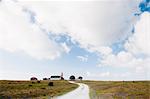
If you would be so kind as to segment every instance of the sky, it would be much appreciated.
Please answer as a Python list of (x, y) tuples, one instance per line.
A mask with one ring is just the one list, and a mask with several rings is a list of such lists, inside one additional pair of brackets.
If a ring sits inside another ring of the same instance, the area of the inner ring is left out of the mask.
[(63, 72), (65, 80), (67, 79), (72, 75), (79, 76), (83, 76), (83, 79), (94, 80), (150, 80), (150, 33), (150, 0), (70, 0), (25, 0), (0, 0), (0, 80), (28, 80), (34, 76), (40, 79), (47, 77), (48, 78), (52, 75), (59, 75)]

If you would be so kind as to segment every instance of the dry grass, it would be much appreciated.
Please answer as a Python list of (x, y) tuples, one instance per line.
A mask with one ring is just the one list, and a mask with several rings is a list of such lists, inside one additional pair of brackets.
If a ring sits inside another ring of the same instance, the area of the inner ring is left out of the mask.
[(90, 86), (91, 93), (90, 94), (92, 99), (102, 99), (100, 98), (107, 99), (150, 99), (150, 81), (83, 81), (83, 83), (85, 83)]
[(7, 99), (10, 98), (26, 98), (43, 97), (50, 96), (50, 97), (54, 96), (58, 96), (66, 93), (78, 87), (79, 86), (75, 84), (71, 84), (67, 81), (52, 81), (54, 84), (54, 86), (48, 86), (49, 81), (42, 81), (39, 83), (35, 82), (33, 83), (30, 81), (11, 81), (1, 80), (0, 83), (0, 99), (7, 98)]

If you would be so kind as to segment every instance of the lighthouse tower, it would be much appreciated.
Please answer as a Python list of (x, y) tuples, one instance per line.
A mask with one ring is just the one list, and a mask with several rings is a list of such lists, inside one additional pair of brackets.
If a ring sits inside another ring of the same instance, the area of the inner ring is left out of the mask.
[(63, 73), (62, 71), (61, 76), (61, 80), (64, 80)]

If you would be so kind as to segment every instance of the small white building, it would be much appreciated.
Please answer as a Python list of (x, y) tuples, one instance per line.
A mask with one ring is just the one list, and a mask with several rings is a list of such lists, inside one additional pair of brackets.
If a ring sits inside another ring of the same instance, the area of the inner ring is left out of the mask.
[(62, 80), (62, 77), (60, 76), (52, 76), (51, 75), (50, 80)]

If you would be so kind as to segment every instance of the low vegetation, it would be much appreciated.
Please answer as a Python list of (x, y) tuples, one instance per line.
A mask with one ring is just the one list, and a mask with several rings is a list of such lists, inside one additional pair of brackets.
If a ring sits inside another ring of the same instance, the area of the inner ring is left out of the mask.
[(48, 97), (52, 97), (61, 95), (66, 93), (78, 87), (78, 85), (69, 83), (68, 81), (51, 81), (52, 82), (54, 83), (52, 84), (49, 83), (50, 81), (11, 81), (1, 80), (0, 83), (0, 99), (17, 98), (33, 98), (37, 97), (35, 98)]
[(150, 99), (150, 81), (84, 81), (82, 82), (88, 85), (89, 85), (90, 89), (90, 93), (91, 99)]

